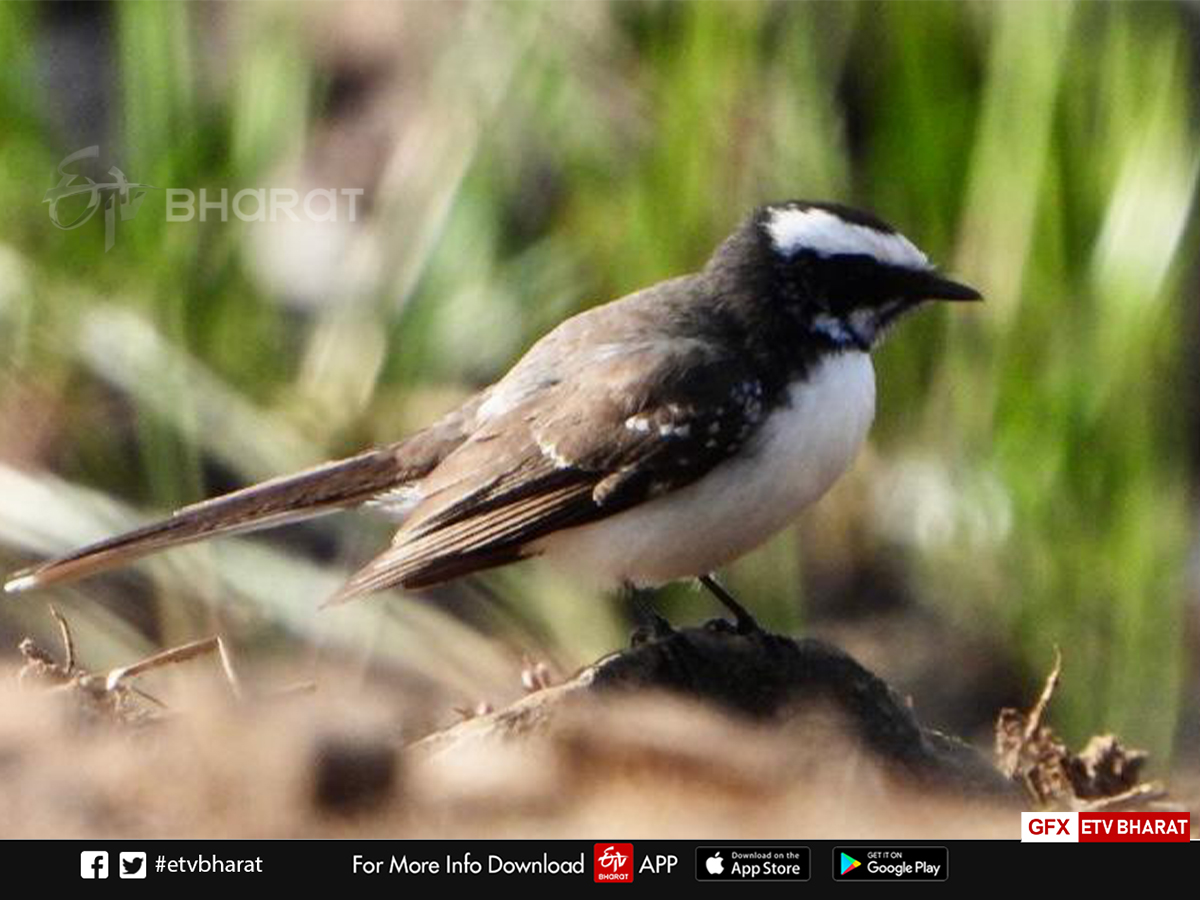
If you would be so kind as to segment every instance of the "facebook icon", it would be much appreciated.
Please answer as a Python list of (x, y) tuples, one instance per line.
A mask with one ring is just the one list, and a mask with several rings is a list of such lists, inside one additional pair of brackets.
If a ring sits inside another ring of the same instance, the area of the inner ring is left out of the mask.
[(80, 861), (80, 874), (83, 879), (103, 879), (108, 877), (108, 851), (82, 851)]

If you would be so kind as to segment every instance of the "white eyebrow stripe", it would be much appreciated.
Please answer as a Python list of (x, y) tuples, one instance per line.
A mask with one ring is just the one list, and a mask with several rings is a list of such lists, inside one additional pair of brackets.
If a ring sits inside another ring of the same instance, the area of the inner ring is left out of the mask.
[(882, 263), (914, 269), (926, 269), (931, 266), (926, 255), (901, 234), (883, 232), (868, 226), (851, 223), (824, 209), (818, 208), (781, 207), (772, 210), (766, 227), (775, 248), (782, 255), (791, 256), (803, 250), (808, 250), (823, 256), (846, 254), (870, 255)]

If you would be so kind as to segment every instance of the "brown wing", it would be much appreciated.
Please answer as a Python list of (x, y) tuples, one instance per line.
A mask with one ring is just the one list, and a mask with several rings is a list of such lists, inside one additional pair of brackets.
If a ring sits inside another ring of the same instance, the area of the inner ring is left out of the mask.
[(739, 360), (719, 357), (708, 343), (678, 339), (665, 344), (646, 343), (601, 356), (573, 377), (553, 382), (481, 428), (418, 485), (424, 498), (394, 538), (393, 546), (358, 572), (330, 602), (342, 602), (360, 594), (390, 586), (423, 587), (529, 555), (529, 545), (551, 532), (592, 522), (696, 480), (738, 448), (759, 421), (763, 388)]

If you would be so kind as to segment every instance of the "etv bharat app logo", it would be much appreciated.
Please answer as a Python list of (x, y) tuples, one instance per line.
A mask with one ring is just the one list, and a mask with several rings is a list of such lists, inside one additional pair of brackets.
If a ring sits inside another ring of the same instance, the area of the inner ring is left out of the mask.
[(634, 871), (632, 843), (596, 843), (594, 847), (594, 881), (600, 883), (623, 883), (632, 882)]

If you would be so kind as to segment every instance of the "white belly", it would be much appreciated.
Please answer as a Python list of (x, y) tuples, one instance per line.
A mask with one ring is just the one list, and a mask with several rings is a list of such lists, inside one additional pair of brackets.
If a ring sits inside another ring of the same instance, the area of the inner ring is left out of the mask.
[(535, 548), (571, 571), (610, 585), (626, 583), (645, 587), (708, 573), (741, 556), (793, 521), (803, 508), (816, 501), (851, 464), (869, 428), (875, 408), (874, 372), (868, 353), (845, 352), (821, 362), (804, 382), (795, 384), (789, 390), (790, 403), (774, 410), (736, 460), (725, 462), (689, 486), (593, 524), (558, 532), (542, 540)]

